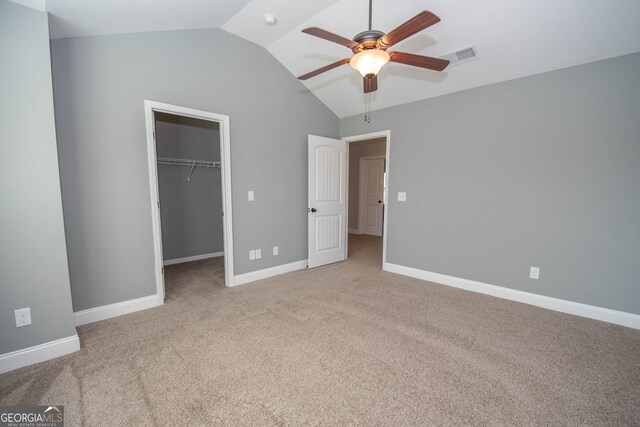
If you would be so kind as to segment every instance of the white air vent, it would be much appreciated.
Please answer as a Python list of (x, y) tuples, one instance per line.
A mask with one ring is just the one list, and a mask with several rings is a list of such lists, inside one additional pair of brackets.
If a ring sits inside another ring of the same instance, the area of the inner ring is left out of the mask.
[(451, 52), (442, 55), (438, 57), (450, 61), (449, 67), (456, 65), (474, 60), (478, 58), (477, 53), (475, 46), (470, 46)]

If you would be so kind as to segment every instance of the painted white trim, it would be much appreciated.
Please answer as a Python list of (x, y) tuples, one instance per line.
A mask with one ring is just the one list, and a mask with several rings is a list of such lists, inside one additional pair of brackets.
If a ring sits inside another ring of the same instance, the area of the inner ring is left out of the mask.
[(355, 229), (349, 228), (348, 231), (349, 234), (361, 234), (359, 230), (360, 229)]
[(157, 169), (157, 157), (155, 139), (155, 122), (152, 102), (145, 100), (144, 104), (145, 108), (145, 119), (147, 138), (147, 144), (150, 192), (152, 226), (154, 242), (154, 270), (156, 281), (157, 292), (160, 297), (164, 301), (163, 255), (162, 250), (161, 229), (159, 206), (159, 195)]
[(168, 260), (163, 261), (164, 266), (172, 265), (177, 264), (200, 260), (224, 256), (224, 251), (219, 252), (210, 253), (192, 256)]
[(458, 288), (540, 307), (579, 316), (620, 325), (640, 330), (640, 315), (570, 301), (503, 287), (427, 271), (385, 262), (383, 270), (394, 273)]
[(75, 352), (80, 350), (80, 343), (78, 335), (75, 335), (19, 350), (0, 355), (0, 374), (34, 364), (42, 362), (68, 354)]
[(223, 234), (225, 258), (225, 286), (233, 286), (234, 271), (233, 252), (233, 233), (232, 196), (231, 173), (230, 123), (229, 116), (215, 115), (223, 120), (219, 123), (222, 136), (220, 143), (221, 157), (222, 161), (221, 165), (223, 209)]
[(290, 263), (242, 274), (235, 276), (233, 286), (241, 285), (263, 279), (295, 271), (301, 270), (307, 268), (307, 260), (302, 260)]
[[(386, 149), (385, 158), (386, 182), (384, 183), (385, 193), (384, 205), (383, 236), (382, 266), (386, 265), (387, 242), (389, 215), (389, 202), (388, 204), (389, 190), (390, 164), (390, 149), (391, 143), (390, 130), (385, 130), (371, 133), (341, 138), (348, 143), (357, 141), (386, 137)], [(345, 179), (344, 190), (348, 198), (348, 180)], [(346, 248), (348, 241), (348, 237), (345, 233), (345, 240), (346, 238), (345, 246)], [(348, 160), (347, 163), (347, 174), (349, 173), (348, 168)], [(347, 204), (347, 219), (348, 217), (348, 202)], [(349, 153), (350, 149), (346, 151)]]
[(164, 300), (156, 294), (140, 298), (120, 302), (75, 312), (74, 317), (76, 326), (78, 326), (103, 320), (134, 312), (162, 305)]
[(154, 113), (159, 112), (196, 118), (219, 123), (220, 137), (221, 171), (222, 182), (223, 232), (225, 259), (225, 286), (232, 286), (234, 277), (233, 258), (233, 240), (231, 178), (230, 133), (230, 121), (229, 116), (173, 105), (152, 101), (144, 100), (147, 143), (149, 177), (151, 201), (151, 211), (154, 242), (155, 272), (157, 293), (164, 302), (164, 288), (162, 243), (160, 211), (158, 204), (159, 199), (156, 146), (154, 137), (155, 129)]

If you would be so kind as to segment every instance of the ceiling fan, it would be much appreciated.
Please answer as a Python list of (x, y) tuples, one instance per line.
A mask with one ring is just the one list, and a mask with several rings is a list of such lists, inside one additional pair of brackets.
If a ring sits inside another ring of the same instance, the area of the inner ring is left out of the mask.
[(387, 34), (381, 31), (372, 30), (372, 0), (369, 0), (369, 29), (358, 34), (351, 40), (316, 27), (306, 28), (302, 32), (342, 45), (352, 50), (354, 56), (340, 60), (298, 77), (301, 80), (305, 80), (347, 63), (362, 74), (365, 93), (375, 92), (378, 88), (377, 75), (381, 68), (390, 61), (437, 71), (442, 71), (448, 66), (449, 61), (437, 58), (394, 51), (387, 52), (388, 48), (409, 37), (439, 22), (441, 18), (428, 11), (423, 11)]

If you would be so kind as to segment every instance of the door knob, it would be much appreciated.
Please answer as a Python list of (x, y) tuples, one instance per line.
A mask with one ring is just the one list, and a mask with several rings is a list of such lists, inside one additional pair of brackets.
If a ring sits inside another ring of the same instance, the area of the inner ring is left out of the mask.
[(378, 203), (381, 203), (381, 200), (379, 200)]
[(311, 212), (316, 212), (317, 210), (315, 208), (311, 208)]

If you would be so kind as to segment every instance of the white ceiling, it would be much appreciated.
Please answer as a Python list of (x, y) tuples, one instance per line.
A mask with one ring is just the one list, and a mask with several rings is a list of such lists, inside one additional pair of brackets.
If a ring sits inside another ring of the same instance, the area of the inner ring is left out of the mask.
[(50, 14), (50, 31), (52, 39), (94, 35), (202, 28), (215, 28), (220, 27), (241, 10), (251, 0), (40, 0), (45, 2), (45, 8)]
[[(640, 51), (640, 0), (396, 0), (392, 1), (374, 0), (373, 28), (388, 32), (423, 10), (430, 10), (441, 18), (441, 22), (389, 49), (431, 56), (436, 56), (471, 45), (476, 46), (480, 59), (450, 68), (441, 73), (392, 63), (384, 67), (379, 76), (379, 90), (372, 95), (371, 108), (375, 110), (493, 83)], [(263, 46), (293, 74), (297, 76), (351, 55), (348, 48), (301, 33), (302, 28), (316, 26), (349, 38), (367, 28), (368, 0), (14, 0), (32, 6), (40, 4), (51, 14), (51, 37), (56, 38), (103, 34), (196, 28), (218, 27)], [(363, 113), (364, 107), (361, 77), (356, 71), (346, 65), (302, 82), (339, 117)], [(275, 26), (264, 25), (263, 16), (270, 13), (279, 19)]]

